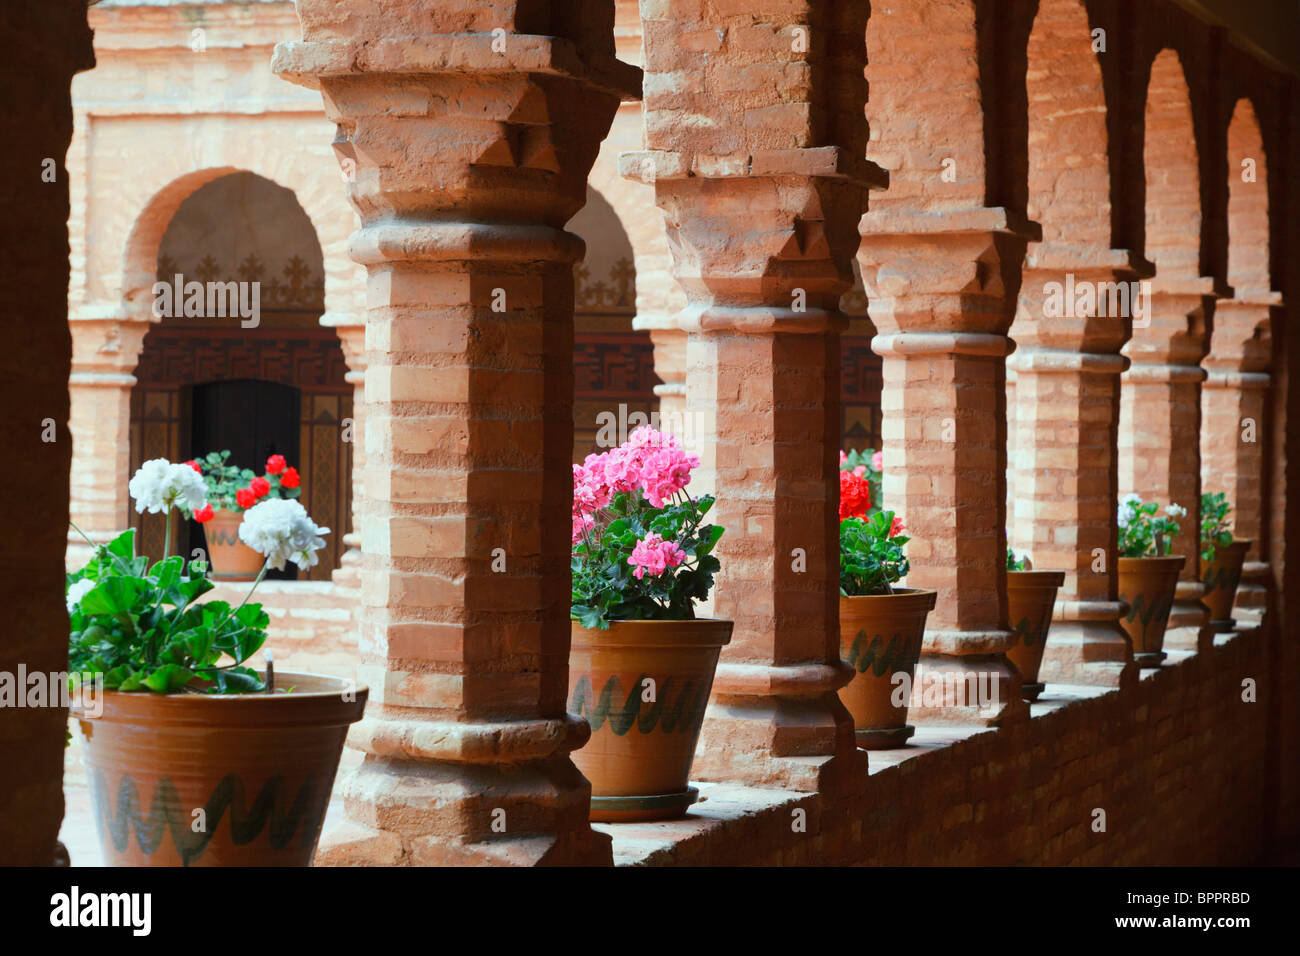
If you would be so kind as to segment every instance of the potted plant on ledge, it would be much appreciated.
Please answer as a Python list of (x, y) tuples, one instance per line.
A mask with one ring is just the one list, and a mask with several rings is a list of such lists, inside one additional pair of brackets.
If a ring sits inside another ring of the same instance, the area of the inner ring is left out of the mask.
[(1129, 610), (1121, 622), (1132, 642), (1135, 660), (1141, 667), (1158, 667), (1167, 656), (1162, 647), (1179, 576), (1185, 564), (1185, 557), (1172, 555), (1172, 538), (1180, 533), (1178, 519), (1186, 515), (1185, 509), (1172, 502), (1165, 510), (1165, 517), (1156, 517), (1160, 506), (1154, 502), (1144, 502), (1136, 494), (1128, 494), (1121, 500), (1118, 510), (1118, 580), (1120, 599), (1128, 604)]
[(1200, 536), (1202, 571), (1202, 580), (1207, 588), (1202, 600), (1210, 610), (1210, 627), (1217, 632), (1232, 632), (1236, 623), (1231, 615), (1246, 555), (1252, 543), (1250, 539), (1235, 539), (1228, 527), (1227, 516), (1231, 508), (1222, 492), (1203, 494), (1201, 500), (1201, 531)]
[(228, 464), (230, 451), (212, 453), (185, 463), (201, 476), (206, 487), (207, 505), (192, 514), (203, 526), (211, 568), (210, 574), (213, 580), (239, 582), (254, 580), (263, 564), (262, 556), (241, 542), (239, 531), (244, 512), (263, 500), (296, 499), (300, 494), (300, 476), (296, 468), (288, 466), (283, 456), (276, 454), (267, 459), (264, 475), (258, 476), (252, 470)]
[(902, 551), (908, 541), (901, 520), (889, 511), (872, 511), (869, 480), (842, 456), (840, 478), (840, 611), (841, 657), (854, 667), (854, 677), (838, 694), (853, 718), (858, 745), (865, 749), (887, 749), (902, 746), (916, 731), (906, 720), (912, 680), (920, 653), (928, 613), (936, 606), (936, 591), (894, 587), (910, 567)]
[(592, 784), (591, 819), (597, 821), (658, 820), (682, 815), (699, 794), (687, 782), (721, 648), (730, 641), (733, 621), (695, 618), (694, 604), (707, 598), (720, 563), (712, 553), (724, 529), (704, 521), (715, 500), (709, 495), (694, 499), (685, 491), (698, 458), (683, 451), (675, 437), (642, 425), (620, 446), (574, 466), (571, 633), (568, 710), (588, 720), (592, 738), (571, 758)]
[[(73, 714), (85, 741), (85, 759), (103, 847), (109, 865), (309, 865), (315, 851), (348, 725), (361, 718), (368, 691), (350, 681), (302, 673), (279, 673), (255, 671), (245, 663), (265, 643), (268, 614), (248, 599), (268, 568), (282, 568), (287, 560), (310, 568), (329, 529), (317, 527), (297, 501), (275, 500), (256, 504), (244, 514), (240, 537), (264, 559), (261, 571), (241, 605), (197, 600), (213, 587), (203, 563), (167, 553), (155, 564), (135, 553), (133, 529), (98, 547), (88, 565), (67, 577)], [(170, 517), (172, 507), (203, 511), (204, 482), (191, 467), (159, 459), (146, 463), (129, 483), (138, 508)]]
[(1033, 571), (1027, 558), (1017, 558), (1009, 546), (1007, 552), (1007, 598), (1009, 623), (1015, 635), (1005, 654), (1022, 673), (1022, 696), (1030, 702), (1038, 699), (1045, 685), (1037, 680), (1042, 662), (1058, 589), (1064, 583), (1065, 573), (1061, 571)]

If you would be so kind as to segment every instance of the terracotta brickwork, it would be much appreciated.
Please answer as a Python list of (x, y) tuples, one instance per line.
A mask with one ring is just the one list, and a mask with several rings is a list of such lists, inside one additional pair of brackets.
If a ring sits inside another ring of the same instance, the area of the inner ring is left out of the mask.
[[(872, 754), (873, 772), (863, 793), (838, 801), (833, 794), (787, 795), (738, 819), (713, 820), (692, 830), (683, 827), (668, 841), (648, 827), (620, 826), (618, 835), (628, 841), (625, 862), (646, 865), (982, 865), (1239, 865), (1255, 863), (1275, 850), (1271, 799), (1282, 771), (1272, 757), (1287, 745), (1270, 730), (1270, 711), (1280, 700), (1243, 702), (1241, 681), (1271, 666), (1267, 639), (1257, 631), (1145, 678), (1130, 689), (1055, 707), (1036, 704), (1034, 719), (982, 733), (921, 741), (921, 752)], [(708, 796), (719, 805), (737, 797), (724, 789)], [(639, 840), (655, 848), (649, 853), (631, 852)]]
[(622, 156), (624, 172), (652, 185), (667, 228), (675, 275), (688, 300), (676, 323), (685, 333), (685, 399), (702, 464), (698, 481), (719, 497), (713, 514), (726, 531), (717, 551), (722, 564), (712, 614), (736, 621), (732, 643), (723, 653), (695, 764), (697, 776), (803, 789), (824, 785), (827, 775), (859, 775), (864, 762), (854, 747), (851, 720), (834, 693), (851, 676), (839, 659), (835, 573), (837, 504), (833, 480), (839, 433), (839, 333), (847, 324), (837, 305), (851, 284), (857, 223), (869, 185), (883, 185), (883, 177), (861, 159), (867, 131), (861, 114), (864, 14), (810, 1), (754, 11), (743, 5), (653, 4), (642, 9), (645, 57), (644, 117), (646, 150)]
[[(19, 55), (19, 135), (5, 157), (17, 269), (6, 268), (10, 407), (4, 447), (26, 464), (9, 508), (11, 603), (25, 625), (4, 642), (0, 667), (58, 667), (63, 658), (64, 502), (100, 537), (124, 524), (123, 446), (163, 234), (183, 200), (204, 184), (241, 169), (292, 187), (321, 243), (325, 327), (336, 330), (354, 401), (353, 531), (334, 580), (272, 584), (264, 595), (284, 663), (359, 676), (372, 695), (339, 787), (345, 819), (323, 838), (318, 864), (1215, 864), (1255, 862), (1300, 833), (1300, 655), (1286, 600), (1300, 588), (1300, 496), (1287, 495), (1300, 428), (1300, 336), (1286, 333), (1288, 305), (1300, 295), (1300, 189), (1287, 162), (1300, 148), (1300, 78), (1172, 0), (931, 0), (853, 5), (823, 0), (556, 0), (341, 0), (199, 5), (214, 56), (189, 55), (190, 22), (168, 3), (100, 7), (100, 83), (77, 80), (75, 113), (62, 93), (90, 56), (79, 0), (22, 2), (0, 15), (8, 34), (35, 38)], [(570, 460), (573, 453), (576, 341), (585, 382), (645, 393), (652, 361), (660, 410), (685, 414), (703, 488), (717, 494), (723, 569), (706, 613), (736, 621), (718, 671), (693, 771), (704, 799), (684, 820), (651, 826), (589, 824), (590, 787), (570, 759), (590, 730), (567, 710)], [(835, 452), (845, 426), (842, 376), (857, 396), (879, 387), (885, 507), (901, 512), (910, 536), (908, 585), (936, 590), (921, 661), (931, 674), (992, 677), (993, 701), (912, 699), (913, 746), (866, 755), (835, 692), (850, 676), (837, 646)], [(1162, 669), (1138, 673), (1119, 621), (1114, 511), (1127, 491), (1188, 508), (1176, 551), (1188, 556)], [(61, 810), (62, 715), (56, 710), (0, 713), (5, 765), (22, 769), (0, 781), (0, 862), (50, 862)], [(651, 334), (634, 357), (599, 359), (595, 329), (576, 336), (574, 266), (585, 254), (570, 222), (593, 193), (617, 215), (632, 251), (610, 290), (583, 293)], [(1065, 570), (1042, 673), (1045, 695), (1028, 707), (1008, 647), (1005, 552), (1008, 540), (1041, 570)], [(1214, 637), (1201, 598), (1195, 531), (1201, 490), (1228, 492), (1237, 536), (1253, 538), (1233, 634)], [(1054, 311), (1053, 296), (1077, 287), (1143, 289), (1122, 308)], [(173, 51), (178, 95), (167, 99), (138, 77), (138, 47)], [(244, 77), (263, 108), (221, 100), (232, 76)], [(880, 356), (879, 367), (845, 354), (846, 329)], [(41, 157), (60, 157), (72, 142), (55, 183), (39, 183)]]
[[(361, 675), (371, 685), (371, 712), (353, 739), (369, 756), (346, 784), (351, 829), (322, 854), (335, 862), (602, 862), (610, 849), (586, 824), (588, 788), (567, 757), (587, 736), (586, 724), (566, 716), (569, 455), (572, 420), (573, 265), (582, 244), (561, 228), (585, 200), (587, 174), (624, 90), (634, 90), (637, 73), (613, 60), (612, 32), (593, 7), (570, 19), (505, 2), (378, 10), (356, 17), (324, 1), (299, 5), (304, 39), (277, 48), (276, 72), (320, 88), (339, 135), (335, 149), (357, 169), (347, 192), (363, 223), (349, 250), (369, 270), (366, 371), (366, 490), (362, 518)], [(551, 65), (567, 50), (577, 57), (561, 69)], [(498, 820), (506, 819), (509, 836), (496, 840)]]

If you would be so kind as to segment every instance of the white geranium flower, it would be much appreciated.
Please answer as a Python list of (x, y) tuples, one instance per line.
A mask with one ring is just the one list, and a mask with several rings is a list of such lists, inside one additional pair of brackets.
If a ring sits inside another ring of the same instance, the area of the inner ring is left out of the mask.
[(67, 610), (70, 615), (74, 612), (85, 595), (96, 587), (96, 580), (84, 578), (70, 585), (66, 597)]
[(192, 511), (200, 509), (206, 504), (206, 486), (201, 475), (186, 464), (173, 464), (162, 458), (146, 461), (130, 480), (128, 486), (129, 492), (135, 501), (138, 513), (153, 513), (166, 512), (173, 506), (178, 504)]
[(1168, 516), (1176, 519), (1185, 517), (1187, 513), (1186, 509), (1172, 502), (1166, 509), (1166, 513)]
[(1120, 526), (1126, 526), (1133, 521), (1137, 513), (1137, 508), (1141, 503), (1141, 499), (1139, 495), (1129, 493), (1121, 498), (1117, 511), (1117, 521)]
[(272, 569), (283, 570), (286, 560), (291, 560), (301, 568), (307, 569), (319, 563), (315, 552), (326, 544), (320, 535), (328, 534), (330, 529), (316, 526), (302, 505), (295, 499), (267, 499), (245, 511), (239, 531), (241, 541), (267, 558)]

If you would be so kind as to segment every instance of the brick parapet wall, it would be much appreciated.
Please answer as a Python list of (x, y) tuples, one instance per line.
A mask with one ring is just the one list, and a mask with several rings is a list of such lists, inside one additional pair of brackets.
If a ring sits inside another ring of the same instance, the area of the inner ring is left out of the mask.
[[(871, 772), (865, 795), (846, 801), (829, 792), (813, 794), (747, 790), (722, 784), (702, 787), (703, 800), (687, 821), (599, 828), (614, 835), (615, 861), (625, 865), (1066, 865), (1221, 865), (1255, 863), (1279, 841), (1295, 837), (1295, 815), (1271, 819), (1266, 807), (1285, 759), (1275, 718), (1288, 690), (1282, 676), (1295, 673), (1295, 650), (1287, 650), (1288, 670), (1276, 670), (1282, 648), (1258, 628), (1238, 634), (1204, 656), (1190, 656), (1149, 673), (1130, 691), (1109, 690), (1063, 702), (1059, 685), (1051, 687), (1029, 721), (998, 729), (918, 731), (919, 747), (870, 754)], [(1242, 679), (1257, 680), (1258, 701), (1242, 701)], [(1093, 832), (1094, 810), (1105, 810), (1105, 832)], [(806, 811), (806, 831), (795, 831), (797, 809)]]

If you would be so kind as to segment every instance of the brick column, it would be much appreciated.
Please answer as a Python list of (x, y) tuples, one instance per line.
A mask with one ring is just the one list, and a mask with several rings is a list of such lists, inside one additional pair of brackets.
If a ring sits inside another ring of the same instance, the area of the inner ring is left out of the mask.
[(1264, 519), (1263, 480), (1272, 351), (1269, 332), (1270, 310), (1281, 305), (1280, 292), (1251, 293), (1238, 289), (1233, 297), (1217, 301), (1210, 351), (1202, 363), (1208, 374), (1202, 386), (1201, 477), (1203, 491), (1224, 491), (1234, 511), (1229, 515), (1235, 537), (1252, 540), (1235, 604), (1248, 617), (1258, 619), (1267, 605), (1271, 573), (1263, 551)]
[(861, 782), (867, 766), (837, 692), (852, 676), (839, 654), (837, 574), (839, 333), (846, 324), (837, 302), (853, 282), (852, 261), (867, 184), (884, 185), (884, 175), (865, 159), (864, 9), (816, 0), (765, 10), (760, 24), (749, 10), (730, 4), (704, 14), (699, 6), (644, 4), (646, 152), (622, 154), (620, 172), (655, 185), (657, 205), (665, 212), (675, 274), (689, 301), (678, 322), (687, 333), (685, 356), (686, 403), (701, 458), (699, 485), (716, 493), (715, 520), (726, 529), (717, 552), (722, 565), (714, 595), (714, 616), (735, 620), (733, 640), (722, 656), (694, 765), (698, 778), (807, 790)]
[(363, 424), (365, 415), (365, 325), (363, 317), (327, 312), (319, 321), (322, 326), (333, 328), (338, 335), (348, 369), (344, 380), (353, 386), (352, 418), (350, 437), (352, 464), (350, 477), (351, 487), (350, 530), (343, 534), (342, 540), (346, 548), (341, 557), (340, 567), (332, 575), (333, 580), (353, 584), (357, 580), (361, 562), (361, 518), (363, 511), (365, 453)]
[(660, 426), (684, 439), (693, 439), (686, 417), (686, 334), (679, 325), (677, 315), (643, 316), (639, 314), (631, 321), (635, 330), (649, 332), (653, 348), (654, 371), (662, 382), (654, 387), (654, 392), (659, 401)]
[(1040, 678), (1057, 683), (1117, 686), (1137, 678), (1130, 643), (1119, 622), (1124, 609), (1118, 598), (1117, 535), (1118, 429), (1121, 375), (1129, 361), (1119, 352), (1131, 334), (1131, 299), (1121, 314), (1108, 303), (1087, 316), (1047, 316), (1045, 306), (1051, 293), (1072, 285), (1129, 283), (1151, 272), (1151, 266), (1124, 250), (1099, 250), (1091, 259), (1081, 255), (1078, 247), (1043, 244), (1030, 247), (1020, 293), (1019, 313), (1012, 331), (1018, 347), (1007, 363), (1017, 371), (1015, 496), (1011, 524), (1014, 547), (1031, 553), (1036, 570), (1065, 570), (1065, 582), (1059, 592)]
[(878, 333), (871, 347), (883, 357), (882, 428), (886, 467), (882, 489), (885, 507), (899, 512), (908, 527), (909, 586), (937, 590), (938, 602), (928, 619), (921, 663), (923, 670), (953, 686), (983, 679), (991, 691), (984, 707), (967, 693), (965, 703), (950, 698), (940, 707), (924, 706), (921, 680), (915, 686), (911, 712), (922, 721), (995, 723), (1028, 712), (1020, 696), (1020, 675), (1004, 656), (1012, 634), (1006, 623), (1005, 576), (1006, 461), (1006, 358), (1015, 346), (1008, 337), (1027, 242), (1040, 238), (1037, 226), (998, 208), (976, 208), (935, 215), (903, 212), (869, 212), (862, 220), (861, 268)]
[[(128, 526), (131, 502), (126, 484), (130, 476), (130, 402), (136, 366), (149, 325), (148, 317), (105, 316), (100, 312), (70, 314), (73, 348), (72, 370), (69, 382), (70, 412), (69, 425), (73, 440), (70, 511), (72, 520), (96, 543), (105, 543)], [(68, 529), (68, 568), (80, 568), (91, 557), (91, 548), (79, 534)]]
[(352, 257), (367, 267), (365, 516), (362, 526), (361, 676), (371, 687), (371, 705), (351, 741), (368, 755), (344, 786), (349, 820), (322, 851), (320, 862), (396, 864), (509, 864), (610, 863), (610, 841), (589, 828), (589, 786), (568, 757), (590, 734), (585, 722), (566, 715), (572, 426), (573, 264), (582, 254), (582, 242), (562, 228), (584, 202), (587, 176), (624, 91), (635, 90), (638, 71), (613, 59), (612, 13), (525, 7), (508, 2), (412, 2), (385, 5), (299, 0), (304, 40), (277, 45), (273, 69), (287, 78), (321, 88), (328, 117), (339, 125), (336, 150), (357, 165), (347, 191), (363, 223), (349, 243)]
[(1158, 273), (1151, 285), (1149, 322), (1138, 325), (1124, 351), (1131, 363), (1121, 380), (1121, 415), (1125, 425), (1119, 436), (1119, 493), (1133, 493), (1166, 506), (1174, 502), (1188, 511), (1180, 523), (1181, 534), (1173, 540), (1173, 554), (1187, 557), (1177, 589), (1165, 641), (1167, 647), (1187, 650), (1206, 649), (1212, 641), (1208, 610), (1200, 599), (1204, 592), (1199, 573), (1199, 504), (1201, 489), (1201, 384), (1207, 374), (1200, 364), (1208, 349), (1206, 310), (1211, 308), (1215, 293), (1214, 279), (1161, 277)]

